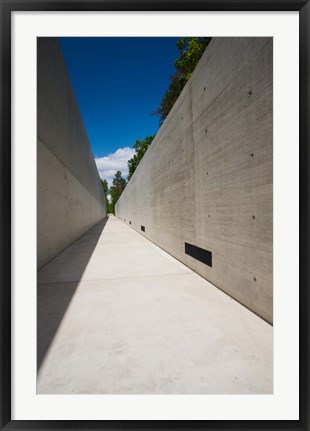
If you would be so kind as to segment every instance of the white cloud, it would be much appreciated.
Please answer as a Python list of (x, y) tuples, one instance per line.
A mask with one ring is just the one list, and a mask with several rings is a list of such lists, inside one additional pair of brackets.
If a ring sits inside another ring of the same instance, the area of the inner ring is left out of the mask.
[(115, 152), (103, 157), (95, 158), (96, 165), (101, 179), (106, 179), (110, 187), (112, 184), (112, 180), (115, 174), (118, 170), (122, 172), (122, 176), (127, 179), (128, 171), (127, 161), (134, 155), (135, 151), (133, 148), (127, 147), (123, 148), (118, 148)]

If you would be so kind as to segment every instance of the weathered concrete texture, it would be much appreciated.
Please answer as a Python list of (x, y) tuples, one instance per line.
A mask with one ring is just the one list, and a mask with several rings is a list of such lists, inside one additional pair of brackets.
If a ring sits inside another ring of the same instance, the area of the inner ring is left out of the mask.
[(58, 42), (55, 38), (37, 38), (37, 203), (37, 245), (38, 267), (39, 269), (62, 251), (92, 226), (102, 219), (106, 213), (104, 193), (87, 136)]
[(145, 238), (112, 216), (100, 223), (88, 232), (38, 273), (38, 377), (37, 392), (49, 394), (242, 394), (273, 393), (273, 361), (272, 356), (273, 330), (271, 326)]
[[(145, 236), (266, 320), (272, 323), (273, 305), (272, 262), (273, 243), (272, 238), (272, 135), (273, 51), (271, 38), (214, 38), (198, 64), (193, 74), (158, 133), (116, 205), (116, 215)], [(212, 252), (212, 268), (185, 254), (185, 242), (189, 243)], [(145, 226), (145, 233), (141, 232), (141, 225)]]

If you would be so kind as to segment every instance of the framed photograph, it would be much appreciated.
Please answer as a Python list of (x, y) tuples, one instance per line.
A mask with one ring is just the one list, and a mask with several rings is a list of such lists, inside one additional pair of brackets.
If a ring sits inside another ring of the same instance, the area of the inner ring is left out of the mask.
[(18, 2), (1, 0), (2, 66), (1, 159), (1, 430), (29, 429), (189, 428), (223, 429), (309, 429), (308, 242), (309, 46), (309, 1), (221, 1), (184, 2), (56, 1)]

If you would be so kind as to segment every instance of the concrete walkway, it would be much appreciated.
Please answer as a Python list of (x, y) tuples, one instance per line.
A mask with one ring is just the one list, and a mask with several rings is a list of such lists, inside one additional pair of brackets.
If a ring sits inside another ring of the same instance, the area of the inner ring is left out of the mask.
[(273, 383), (273, 331), (271, 326), (117, 219), (111, 216), (93, 228), (38, 273), (38, 393), (61, 394), (224, 394), (272, 393)]

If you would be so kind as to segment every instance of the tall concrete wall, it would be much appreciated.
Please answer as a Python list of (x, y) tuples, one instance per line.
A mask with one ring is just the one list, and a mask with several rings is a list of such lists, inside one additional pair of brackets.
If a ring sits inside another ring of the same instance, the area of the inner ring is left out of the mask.
[(56, 38), (37, 38), (37, 45), (37, 264), (39, 269), (67, 247), (106, 215), (105, 202), (105, 197), (88, 139), (66, 68), (61, 51)]
[[(132, 227), (266, 320), (272, 323), (273, 295), (272, 270), (273, 243), (272, 238), (272, 196), (273, 172), (272, 168), (273, 104), (273, 43), (271, 38), (214, 38), (196, 68), (116, 205), (116, 214)], [(212, 267), (185, 253), (185, 242), (212, 252)], [(145, 227), (145, 232), (141, 231), (141, 225)]]

